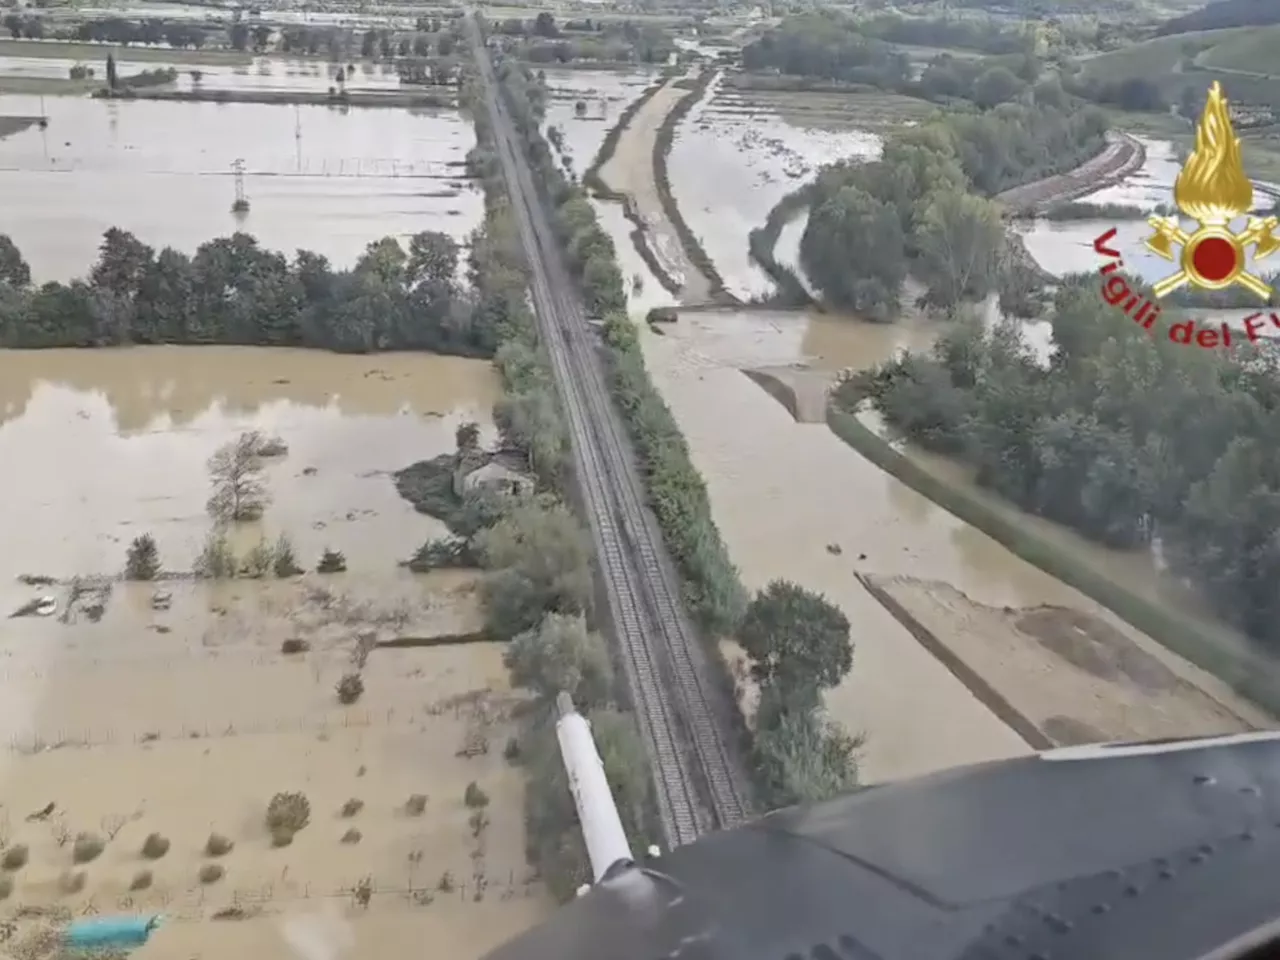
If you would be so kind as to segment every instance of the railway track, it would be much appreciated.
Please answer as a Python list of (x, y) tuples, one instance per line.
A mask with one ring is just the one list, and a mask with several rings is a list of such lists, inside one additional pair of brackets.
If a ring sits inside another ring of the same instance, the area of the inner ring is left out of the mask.
[(568, 422), (576, 472), (593, 538), (623, 667), (641, 733), (650, 757), (661, 823), (669, 847), (685, 844), (706, 831), (739, 823), (749, 811), (746, 775), (728, 748), (716, 708), (718, 692), (711, 684), (706, 656), (683, 610), (677, 577), (662, 547), (661, 534), (648, 507), (629, 442), (610, 397), (595, 340), (576, 288), (569, 275), (500, 94), (493, 67), (474, 19), (469, 17), (470, 38), (493, 124), (495, 143), (532, 274), (532, 293), (541, 337), (548, 351)]

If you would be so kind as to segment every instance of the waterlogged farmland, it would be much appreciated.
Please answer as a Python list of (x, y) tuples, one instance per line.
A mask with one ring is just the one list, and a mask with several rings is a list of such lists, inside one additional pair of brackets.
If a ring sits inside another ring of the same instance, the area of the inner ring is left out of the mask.
[[(669, 175), (674, 195), (685, 219), (723, 277), (729, 290), (743, 300), (770, 293), (773, 281), (749, 257), (746, 238), (751, 230), (761, 226), (778, 200), (806, 183), (822, 165), (851, 157), (873, 158), (881, 148), (878, 134), (859, 126), (859, 114), (851, 109), (819, 111), (792, 108), (804, 99), (789, 94), (790, 100), (771, 93), (758, 97), (754, 91), (745, 96), (718, 80), (681, 123), (669, 155)], [(867, 97), (865, 107), (882, 98)]]
[[(0, 140), (0, 200), (5, 210), (5, 230), (28, 258), (36, 281), (63, 280), (83, 274), (95, 258), (103, 231), (117, 225), (153, 247), (170, 245), (189, 253), (204, 241), (240, 229), (254, 234), (265, 247), (289, 252), (304, 247), (329, 257), (336, 266), (349, 266), (369, 242), (389, 234), (403, 238), (423, 230), (443, 231), (461, 239), (481, 221), (483, 196), (466, 178), (465, 157), (476, 141), (471, 123), (456, 111), (340, 110), (326, 107), (98, 100), (62, 97), (7, 96), (0, 99), (0, 114), (50, 117), (47, 130), (32, 127)], [(235, 194), (232, 164), (242, 159), (251, 213), (239, 219), (229, 211)]]

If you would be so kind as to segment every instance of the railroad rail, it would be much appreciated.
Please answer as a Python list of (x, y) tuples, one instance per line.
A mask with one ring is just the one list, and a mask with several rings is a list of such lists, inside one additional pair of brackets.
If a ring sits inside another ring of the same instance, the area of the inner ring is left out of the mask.
[(750, 812), (746, 775), (726, 745), (729, 739), (717, 712), (718, 693), (709, 679), (707, 658), (683, 610), (678, 582), (647, 503), (628, 440), (610, 398), (596, 344), (577, 290), (570, 278), (505, 107), (488, 53), (473, 16), (469, 16), (469, 34), (491, 117), (496, 147), (531, 268), (533, 297), (540, 335), (547, 348), (568, 422), (576, 473), (593, 538), (620, 656), (643, 741), (650, 756), (660, 817), (668, 846), (685, 844), (708, 830), (735, 825)]

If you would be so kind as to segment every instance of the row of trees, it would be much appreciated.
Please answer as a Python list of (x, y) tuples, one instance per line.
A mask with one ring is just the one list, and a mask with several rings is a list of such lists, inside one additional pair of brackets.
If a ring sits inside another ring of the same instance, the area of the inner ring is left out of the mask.
[(540, 132), (545, 94), (529, 71), (509, 63), (501, 68), (503, 90), (544, 196), (553, 204), (558, 235), (590, 308), (603, 315), (612, 394), (624, 416), (645, 477), (649, 500), (681, 577), (685, 602), (710, 635), (738, 634), (753, 664), (753, 673), (763, 692), (752, 741), (752, 759), (765, 802), (772, 806), (819, 799), (855, 785), (854, 741), (825, 719), (819, 692), (838, 683), (849, 670), (852, 656), (847, 619), (825, 601), (791, 585), (773, 585), (750, 604), (712, 518), (706, 489), (672, 414), (647, 375), (634, 326), (626, 314), (626, 298), (613, 244), (601, 229), (581, 187), (565, 179)]
[(324, 256), (300, 250), (291, 261), (282, 254), (262, 249), (251, 235), (239, 233), (202, 244), (192, 257), (169, 247), (157, 252), (127, 232), (113, 227), (105, 233), (98, 260), (85, 280), (32, 286), (29, 267), (10, 238), (0, 235), (0, 346), (28, 348), (163, 343), (213, 343), (279, 346), (305, 346), (357, 353), (389, 349), (422, 349), (466, 355), (490, 355), (497, 344), (497, 334), (485, 291), (473, 285), (469, 290), (456, 281), (459, 248), (448, 234), (428, 231), (413, 235), (406, 250), (394, 236), (373, 242), (350, 270), (335, 270)]
[[(1057, 293), (1051, 322), (1056, 351), (1047, 367), (1038, 362), (1012, 325), (987, 334), (974, 322), (952, 328), (930, 355), (910, 355), (880, 367), (871, 378), (846, 384), (836, 398), (848, 406), (868, 391), (887, 419), (921, 445), (972, 463), (979, 481), (1029, 511), (1069, 525), (1096, 540), (1117, 547), (1141, 546), (1158, 536), (1173, 571), (1196, 584), (1221, 615), (1273, 649), (1280, 647), (1280, 598), (1273, 586), (1280, 571), (1280, 455), (1280, 370), (1273, 355), (1246, 348), (1238, 352), (1191, 349), (1148, 334), (1101, 301), (1094, 276), (1068, 281)], [(1166, 311), (1161, 327), (1180, 319)]]

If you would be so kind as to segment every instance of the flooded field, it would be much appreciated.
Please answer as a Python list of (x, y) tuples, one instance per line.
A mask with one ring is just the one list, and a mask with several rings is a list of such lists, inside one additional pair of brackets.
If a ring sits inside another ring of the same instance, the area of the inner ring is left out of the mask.
[[(1177, 659), (1084, 596), (1044, 574), (866, 461), (821, 423), (798, 423), (786, 408), (741, 372), (747, 369), (786, 373), (801, 364), (814, 373), (869, 366), (899, 349), (925, 346), (934, 334), (927, 324), (865, 325), (826, 315), (708, 313), (685, 315), (661, 337), (643, 333), (647, 363), (690, 444), (695, 464), (707, 482), (715, 516), (734, 560), (752, 589), (780, 576), (824, 593), (856, 623), (854, 671), (827, 699), (832, 714), (850, 730), (868, 734), (861, 767), (867, 781), (894, 778), (1025, 750), (1026, 746), (935, 659), (863, 588), (854, 575), (913, 578), (943, 585), (981, 608), (1020, 610), (1052, 607), (1096, 625), (1098, 635), (1121, 635), (1141, 648), (1141, 653), (1231, 708), (1225, 716), (1259, 717), (1215, 680)], [(1033, 700), (1038, 684), (1048, 690), (1078, 667), (1050, 651), (1015, 680)], [(1063, 715), (1110, 738), (1123, 738), (1128, 728), (1085, 698)], [(953, 620), (934, 623), (943, 642), (959, 645), (959, 630), (981, 642), (985, 622), (959, 611)], [(1203, 725), (1204, 712), (1161, 712), (1166, 729), (1192, 733)]]
[[(1141, 242), (1153, 232), (1144, 220), (1082, 220), (1054, 222), (1040, 219), (1020, 229), (1028, 250), (1041, 266), (1057, 275), (1097, 271), (1104, 261), (1093, 248), (1094, 240), (1113, 226), (1118, 234), (1109, 245), (1121, 251), (1126, 267), (1148, 280), (1157, 280), (1166, 276), (1174, 269), (1172, 264), (1150, 252)], [(1082, 198), (1089, 203), (1132, 205), (1151, 212), (1157, 205), (1173, 203), (1173, 183), (1181, 168), (1174, 147), (1170, 142), (1140, 138), (1147, 150), (1147, 160), (1139, 171), (1122, 182)], [(1254, 269), (1251, 249), (1247, 259), (1253, 272), (1266, 272), (1273, 268), (1269, 263)], [(1261, 204), (1266, 198), (1258, 194), (1254, 201)]]
[(879, 153), (880, 141), (878, 135), (843, 124), (836, 130), (822, 120), (789, 110), (776, 97), (766, 96), (743, 109), (741, 96), (734, 90), (726, 94), (722, 81), (717, 83), (682, 122), (669, 156), (671, 185), (683, 216), (712, 259), (731, 291), (744, 299), (771, 292), (773, 282), (749, 257), (746, 239), (751, 230), (761, 226), (779, 199), (801, 186), (822, 165), (851, 156), (871, 157)]
[[(290, 90), (323, 91), (335, 85), (335, 75), (341, 65), (317, 60), (256, 57), (251, 64), (221, 64), (195, 65), (188, 63), (128, 59), (128, 47), (117, 61), (118, 72), (124, 77), (147, 70), (171, 68), (179, 72), (173, 88), (184, 90), (196, 89), (241, 90)], [(37, 79), (66, 79), (72, 66), (83, 65), (94, 69), (96, 79), (103, 80), (105, 76), (106, 49), (98, 58), (66, 59), (46, 57), (0, 57), (0, 77), (19, 77)], [(347, 90), (398, 90), (403, 88), (394, 65), (361, 61), (345, 83)]]
[[(617, 123), (619, 116), (658, 76), (657, 70), (641, 69), (632, 72), (557, 69), (547, 69), (545, 73), (550, 95), (546, 105), (545, 125), (560, 128), (564, 138), (564, 154), (571, 158), (574, 172), (579, 175), (591, 164), (609, 130)], [(584, 103), (585, 113), (579, 117), (575, 106), (580, 100)]]
[[(26, 255), (37, 282), (81, 276), (95, 258), (102, 233), (113, 225), (129, 230), (154, 247), (170, 245), (189, 252), (208, 239), (242, 229), (254, 234), (264, 246), (290, 253), (301, 246), (328, 256), (338, 266), (350, 265), (369, 242), (389, 234), (405, 237), (424, 229), (445, 231), (460, 239), (477, 226), (483, 214), (482, 193), (465, 179), (464, 158), (475, 142), (472, 125), (456, 111), (422, 112), (235, 104), (104, 101), (47, 96), (42, 105), (50, 120), (47, 131), (32, 127), (0, 141), (0, 200), (5, 210), (4, 230)], [(242, 158), (251, 213), (238, 219), (229, 210), (235, 195), (232, 163)], [(40, 115), (41, 97), (0, 96), (0, 115)]]
[[(207, 948), (212, 920), (220, 943), (265, 956), (309, 935), (392, 958), (418, 956), (424, 934), (461, 956), (476, 956), (545, 915), (549, 904), (524, 867), (520, 776), (501, 758), (518, 698), (508, 688), (499, 648), (485, 645), (379, 650), (378, 641), (475, 629), (478, 617), (469, 574), (412, 576), (395, 563), (439, 527), (398, 498), (388, 472), (451, 447), (454, 428), (464, 417), (487, 421), (495, 385), (484, 363), (418, 355), (360, 358), (294, 351), (206, 348), (143, 349), (0, 355), (0, 454), (6, 464), (0, 521), (7, 543), (0, 565), (0, 601), (7, 607), (44, 592), (59, 600), (58, 616), (0, 619), (0, 770), (5, 789), (4, 839), (27, 848), (27, 863), (11, 873), (16, 903), (72, 913), (159, 912), (168, 920), (139, 956), (183, 960)], [(346, 553), (349, 572), (288, 579), (116, 584), (79, 595), (63, 586), (22, 587), (14, 577), (36, 571), (56, 577), (119, 572), (128, 540), (146, 531), (155, 535), (166, 570), (187, 570), (208, 528), (204, 459), (219, 445), (249, 427), (278, 434), (289, 451), (266, 471), (272, 500), (259, 531), (242, 531), (236, 543), (287, 532), (304, 567), (327, 545)], [(310, 806), (306, 824), (283, 845), (264, 819), (274, 793), (302, 792)], [(353, 704), (339, 703), (334, 685), (358, 672), (364, 688)], [(490, 799), (480, 816), (462, 800), (472, 782)], [(38, 935), (38, 920), (18, 922), (17, 940)], [(159, 853), (143, 841), (154, 832), (168, 843)]]

